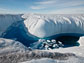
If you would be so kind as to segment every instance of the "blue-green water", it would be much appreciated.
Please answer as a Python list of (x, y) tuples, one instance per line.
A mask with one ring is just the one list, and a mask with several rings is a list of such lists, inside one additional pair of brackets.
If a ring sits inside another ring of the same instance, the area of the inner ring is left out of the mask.
[(16, 39), (16, 41), (18, 41), (22, 43), (26, 46), (29, 47), (30, 45), (31, 44), (38, 41), (40, 39), (47, 39), (45, 40), (49, 39), (50, 40), (55, 39), (57, 41), (61, 41), (65, 46), (66, 47), (79, 46), (80, 44), (76, 41), (78, 41), (80, 36), (81, 36), (83, 35), (74, 33), (64, 34), (58, 34), (50, 37), (40, 38), (33, 36), (34, 37), (27, 36), (29, 35), (25, 32), (29, 32), (23, 29), (27, 29), (25, 28), (24, 27), (24, 23), (21, 21), (20, 20), (18, 26), (14, 26), (18, 24), (17, 23), (13, 24), (5, 33), (7, 34), (3, 34), (2, 37), (10, 39)]

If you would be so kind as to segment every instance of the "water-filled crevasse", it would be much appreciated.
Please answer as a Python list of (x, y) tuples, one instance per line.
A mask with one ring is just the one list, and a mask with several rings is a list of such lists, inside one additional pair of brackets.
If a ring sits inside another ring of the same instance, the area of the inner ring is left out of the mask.
[(27, 35), (27, 32), (23, 29), (25, 29), (24, 24), (22, 21), (18, 21), (20, 22), (13, 23), (2, 35), (2, 37), (10, 39), (13, 39), (20, 42), (26, 46), (28, 47), (30, 44), (37, 41), (37, 39), (35, 39)]
[(56, 38), (57, 41), (61, 41), (65, 46), (65, 47), (72, 46), (79, 46), (81, 44), (78, 43), (79, 37), (73, 36), (61, 36)]
[(66, 33), (62, 34), (58, 34), (50, 37), (48, 37), (44, 39), (49, 39), (50, 40), (55, 39), (57, 42), (60, 41), (65, 45), (64, 47), (79, 46), (80, 45), (78, 41), (81, 35), (82, 34), (72, 33)]
[[(26, 46), (30, 46), (30, 44), (31, 44), (38, 41), (40, 38), (35, 37), (31, 37), (27, 34), (28, 32), (26, 29), (26, 28), (23, 21), (19, 21), (17, 22), (12, 24), (2, 35), (2, 37), (11, 39), (15, 39), (16, 41), (20, 41), (22, 43)], [(81, 34), (77, 34), (74, 33), (70, 34), (60, 34), (49, 37), (45, 38), (42, 38), (47, 40), (48, 38), (50, 40), (55, 39), (57, 42), (60, 41), (64, 44), (68, 46), (65, 47), (70, 46), (68, 47), (73, 46), (77, 46), (80, 44), (76, 41), (78, 41)]]

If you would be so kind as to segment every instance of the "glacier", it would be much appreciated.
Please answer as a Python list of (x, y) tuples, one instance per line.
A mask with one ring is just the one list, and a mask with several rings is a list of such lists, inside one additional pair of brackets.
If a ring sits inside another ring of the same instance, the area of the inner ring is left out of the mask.
[[(57, 15), (53, 14), (35, 14), (31, 13), (33, 14), (0, 14), (0, 62), (3, 63), (8, 63), (6, 62), (14, 63), (18, 62), (23, 63), (40, 63), (38, 62), (42, 63), (43, 60), (44, 62), (44, 63), (48, 62), (53, 63), (61, 63), (59, 62), (65, 63), (63, 62), (68, 63), (81, 63), (79, 62), (83, 63), (84, 57), (84, 14), (55, 14)], [(64, 47), (66, 48), (61, 47), (58, 49), (44, 50), (40, 50), (36, 49), (34, 50), (30, 48), (28, 48), (31, 43), (32, 44), (34, 44), (32, 45), (36, 47), (35, 48), (39, 47), (39, 44), (44, 42), (42, 41), (47, 40), (45, 41), (49, 42), (53, 40), (59, 40), (64, 39), (62, 40), (66, 42), (68, 43), (69, 41), (72, 42), (78, 41), (80, 44), (80, 46), (68, 47)], [(56, 53), (56, 58), (62, 59), (63, 57), (63, 59), (67, 57), (68, 59), (67, 60), (63, 60), (53, 59), (51, 59), (55, 56)], [(40, 57), (39, 56), (43, 58), (39, 59), (38, 58)], [(68, 55), (72, 55), (73, 56), (68, 56)], [(52, 39), (47, 39), (50, 38)], [(28, 47), (26, 47), (27, 45)], [(50, 58), (51, 56), (52, 58)], [(37, 61), (36, 59), (37, 57)], [(30, 49), (32, 50), (29, 50)]]
[[(21, 14), (16, 15), (12, 15), (8, 14), (9, 15), (0, 15), (0, 35), (8, 29), (8, 27), (9, 27), (15, 23), (19, 21), (23, 22), (24, 26), (22, 25), (27, 34), (28, 35), (33, 37), (34, 36), (41, 38), (48, 37), (55, 35), (62, 34), (68, 34), (70, 35), (73, 34), (71, 35), (75, 34), (84, 35), (84, 28), (83, 30), (84, 24), (84, 15), (82, 14), (77, 15), (73, 14), (75, 15), (71, 14), (63, 14), (65, 15), (61, 14), (56, 14), (58, 15), (50, 14), (27, 14), (19, 15)], [(19, 24), (23, 24), (21, 23), (17, 23), (17, 24), (13, 25), (17, 27), (18, 25)]]
[(25, 20), (21, 17), (23, 14), (1, 14), (0, 17), (0, 36), (1, 38), (5, 38), (14, 40), (22, 42), (24, 45), (29, 46), (29, 44), (36, 41), (37, 40), (33, 40), (35, 39), (31, 37), (31, 33), (30, 35), (26, 30), (26, 28), (23, 21)]
[(82, 14), (76, 15), (78, 14), (74, 15), (76, 14), (72, 15), (74, 14), (69, 14), (65, 15), (61, 14), (53, 15), (55, 14), (25, 14), (22, 16), (25, 20), (24, 21), (25, 25), (29, 32), (30, 33), (35, 36), (39, 37), (40, 38), (49, 37), (55, 35), (61, 34), (76, 35), (76, 37), (78, 33), (78, 36), (84, 35), (84, 15)]
[(1, 34), (7, 30), (9, 26), (10, 26), (15, 22), (23, 20), (22, 19), (20, 13), (19, 15), (17, 14), (0, 14), (0, 37), (1, 35)]
[(24, 51), (29, 49), (28, 48), (18, 41), (12, 40), (10, 39), (0, 38), (0, 55), (3, 54), (9, 53), (20, 52), (26, 52)]
[[(36, 42), (40, 39), (48, 39), (46, 38), (51, 39), (49, 38), (53, 39), (53, 38), (57, 40), (58, 38), (58, 40), (63, 39), (62, 41), (66, 40), (67, 37), (67, 40), (71, 42), (73, 41), (74, 42), (78, 41), (80, 36), (84, 36), (84, 15), (82, 14), (58, 14), (54, 15), (56, 14), (35, 14), (31, 13), (33, 14), (29, 13), (31, 14), (1, 14), (0, 17), (0, 37), (11, 39), (22, 42), (24, 45), (28, 46), (32, 43)], [(64, 41), (66, 42), (68, 42), (66, 41)]]

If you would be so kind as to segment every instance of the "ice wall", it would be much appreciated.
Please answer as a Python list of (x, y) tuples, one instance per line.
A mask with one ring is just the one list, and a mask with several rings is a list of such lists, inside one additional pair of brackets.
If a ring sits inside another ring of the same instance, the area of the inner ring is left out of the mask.
[(19, 15), (17, 14), (18, 15), (10, 14), (12, 15), (8, 14), (0, 14), (0, 35), (5, 31), (7, 30), (9, 26), (15, 22), (23, 20), (22, 19), (20, 13)]
[(73, 14), (67, 15), (69, 14), (65, 15), (61, 15), (63, 14), (58, 15), (54, 15), (53, 13), (53, 15), (49, 14), (45, 15), (47, 14), (26, 14), (22, 16), (24, 17), (22, 18), (26, 19), (24, 21), (25, 25), (29, 32), (30, 33), (35, 36), (42, 38), (52, 36), (58, 34), (73, 34), (71, 35), (75, 34), (84, 35), (84, 15), (82, 14), (76, 15), (78, 14), (72, 15)]
[(33, 39), (35, 38), (31, 38), (35, 36), (31, 36), (31, 34), (27, 31), (25, 30), (27, 30), (23, 21), (25, 20), (22, 18), (22, 14), (14, 14), (16, 15), (12, 14), (3, 14), (5, 15), (0, 15), (0, 37), (3, 38), (12, 39), (18, 41), (27, 46), (31, 45), (29, 44), (31, 43), (37, 41)]
[(84, 35), (84, 15), (82, 14), (77, 15), (76, 13), (76, 15), (66, 14), (67, 15), (59, 14), (61, 15), (57, 14), (59, 15), (51, 14), (26, 14), (22, 15), (18, 14), (17, 15), (11, 14), (13, 15), (7, 14), (0, 14), (0, 36), (2, 33), (3, 37), (11, 39), (9, 38), (18, 38), (19, 41), (24, 41), (22, 42), (27, 41), (29, 41), (36, 37), (42, 38), (49, 37), (55, 35), (64, 34), (71, 35), (72, 33), (73, 37), (75, 33), (76, 37), (78, 33), (80, 36)]

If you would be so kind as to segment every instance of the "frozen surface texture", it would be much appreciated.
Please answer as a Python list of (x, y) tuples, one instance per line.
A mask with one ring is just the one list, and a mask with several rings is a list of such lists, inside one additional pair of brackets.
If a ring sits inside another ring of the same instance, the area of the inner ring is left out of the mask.
[(9, 26), (15, 22), (20, 21), (22, 20), (21, 15), (8, 14), (0, 14), (0, 35), (5, 31), (6, 31)]
[[(84, 37), (80, 37), (79, 41), (78, 41), (80, 44), (80, 46), (76, 46), (72, 47), (62, 48), (50, 50), (34, 50), (34, 52), (31, 48), (28, 48), (21, 43), (24, 42), (28, 45), (28, 44), (33, 42), (35, 41), (30, 41), (34, 39), (28, 36), (35, 36), (41, 38), (52, 36), (58, 34), (67, 33), (71, 33), (75, 34), (76, 33), (82, 35), (84, 35), (84, 16), (83, 14), (77, 15), (50, 15), (34, 14), (15, 15), (7, 15), (3, 14), (5, 15), (0, 15), (0, 37), (3, 32), (5, 34), (3, 34), (5, 38), (1, 38), (0, 39), (0, 63), (20, 63), (18, 62), (27, 63), (44, 63), (42, 62), (47, 63), (84, 63)], [(11, 38), (11, 37), (15, 39), (14, 40), (9, 39)], [(37, 48), (38, 44), (38, 43), (35, 43)], [(4, 39), (6, 38), (10, 38), (8, 39)], [(24, 22), (23, 20), (24, 18)], [(21, 22), (18, 22), (19, 21)], [(29, 50), (30, 49), (30, 52)], [(17, 53), (18, 52), (20, 53)]]
[[(0, 35), (5, 31), (9, 28), (7, 27), (9, 27), (14, 23), (18, 21), (20, 21), (24, 22), (24, 26), (23, 27), (26, 32), (26, 34), (30, 34), (29, 33), (34, 36), (41, 38), (48, 37), (59, 34), (68, 34), (72, 33), (72, 35), (78, 33), (76, 34), (83, 35), (84, 35), (84, 15), (82, 14), (76, 15), (78, 14), (74, 15), (68, 14), (65, 15), (61, 14), (63, 15), (59, 14), (56, 15), (52, 14), (29, 14), (19, 15), (21, 14), (16, 15), (2, 14), (4, 15), (0, 15)], [(26, 30), (25, 28), (26, 26)]]
[(60, 15), (62, 14), (58, 15), (60, 14), (56, 15), (52, 14), (54, 15), (49, 14), (51, 15), (47, 14), (49, 15), (41, 14), (25, 14), (22, 16), (25, 20), (24, 21), (26, 27), (31, 34), (38, 37), (42, 38), (52, 36), (57, 34), (68, 33), (73, 33), (74, 34), (75, 33), (84, 35), (84, 15), (80, 14), (80, 15), (75, 14), (77, 15), (70, 15), (72, 14), (68, 15), (69, 14), (65, 15)]
[(28, 48), (24, 46), (24, 45), (17, 41), (8, 39), (0, 38), (0, 54), (8, 53), (17, 52), (23, 52)]

